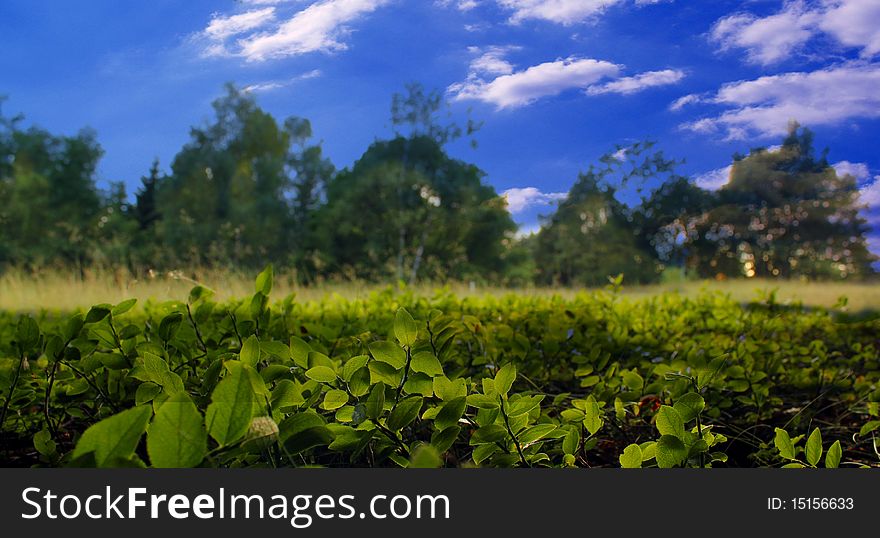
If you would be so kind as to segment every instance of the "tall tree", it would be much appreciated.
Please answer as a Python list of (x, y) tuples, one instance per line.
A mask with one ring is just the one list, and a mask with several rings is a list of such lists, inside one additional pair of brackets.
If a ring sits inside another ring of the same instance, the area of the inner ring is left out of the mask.
[[(675, 161), (666, 159), (661, 151), (653, 151), (653, 142), (638, 142), (602, 156), (597, 163), (581, 174), (554, 214), (546, 218), (535, 241), (536, 263), (539, 283), (547, 284), (598, 286), (607, 283), (608, 278), (623, 273), (629, 282), (651, 282), (657, 278), (663, 266), (658, 259), (659, 245), (657, 235), (670, 218), (659, 206), (658, 192), (663, 192), (678, 180), (674, 172)], [(650, 198), (646, 193), (652, 185), (661, 185)], [(629, 205), (623, 202), (628, 197)]]
[(850, 176), (839, 176), (826, 160), (827, 150), (817, 157), (814, 151), (812, 132), (793, 122), (781, 147), (776, 150), (756, 149), (747, 156), (735, 156), (729, 182), (719, 190), (717, 205), (700, 218), (695, 264), (702, 274), (755, 277), (779, 277), (842, 278), (863, 276), (872, 273), (871, 262), (875, 259), (866, 248), (866, 222), (859, 216), (858, 191), (855, 179)]
[(343, 170), (328, 184), (326, 204), (321, 209), (318, 229), (324, 250), (325, 271), (366, 279), (386, 279), (400, 276), (402, 267), (408, 270), (402, 274), (411, 281), (420, 278), (442, 280), (447, 278), (485, 280), (497, 278), (503, 270), (502, 252), (516, 228), (505, 208), (503, 199), (483, 181), (484, 173), (475, 166), (449, 157), (436, 140), (426, 136), (375, 142), (350, 170)]
[(291, 148), (288, 154), (287, 165), (290, 170), (292, 193), (291, 251), (293, 255), (292, 263), (297, 269), (299, 278), (304, 281), (311, 281), (317, 272), (316, 259), (320, 245), (315, 242), (315, 215), (322, 202), (326, 186), (335, 173), (335, 168), (331, 161), (323, 155), (322, 143), (312, 143), (313, 132), (309, 120), (297, 117), (292, 117), (285, 120), (284, 127), (291, 141)]
[(28, 264), (43, 264), (55, 261), (82, 266), (88, 262), (89, 243), (96, 240), (96, 222), (101, 209), (101, 198), (95, 184), (95, 171), (103, 151), (97, 142), (94, 132), (84, 129), (74, 136), (56, 136), (38, 127), (20, 128), (21, 117), (7, 118), (0, 116), (0, 189), (4, 202), (0, 211), (0, 262), (17, 265)]
[(192, 129), (190, 142), (174, 157), (171, 174), (159, 190), (158, 197), (163, 216), (159, 228), (163, 244), (183, 262), (191, 264), (226, 265), (247, 267), (260, 266), (268, 260), (283, 260), (286, 256), (290, 237), (289, 230), (290, 219), (286, 194), (289, 188), (289, 179), (285, 171), (290, 139), (289, 134), (277, 124), (273, 117), (258, 107), (252, 95), (227, 85), (226, 94), (213, 103), (215, 118), (204, 127)]

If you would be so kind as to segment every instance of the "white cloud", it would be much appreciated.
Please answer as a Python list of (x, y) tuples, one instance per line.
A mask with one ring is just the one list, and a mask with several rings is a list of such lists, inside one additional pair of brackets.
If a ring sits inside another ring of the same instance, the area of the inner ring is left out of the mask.
[(231, 15), (214, 14), (206, 29), (195, 36), (196, 42), (203, 46), (202, 56), (242, 57), (249, 61), (260, 61), (316, 52), (332, 52), (347, 49), (344, 37), (351, 33), (351, 24), (393, 0), (320, 0), (311, 2), (308, 6), (287, 6), (293, 0), (246, 0), (244, 4), (253, 6), (266, 5), (271, 6)]
[(567, 90), (580, 89), (591, 95), (610, 93), (629, 94), (653, 87), (678, 82), (684, 75), (683, 71), (673, 70), (653, 71), (609, 81), (605, 84), (597, 85), (601, 80), (617, 78), (623, 66), (601, 60), (573, 57), (543, 63), (518, 71), (512, 63), (506, 59), (506, 54), (520, 47), (506, 47), (494, 46), (486, 48), (471, 47), (468, 52), (478, 56), (470, 62), (468, 75), (465, 81), (451, 85), (446, 89), (453, 101), (478, 100), (495, 105), (498, 109), (522, 107), (530, 104), (541, 98), (557, 95)]
[(511, 74), (514, 70), (514, 66), (505, 59), (506, 54), (511, 51), (520, 49), (518, 47), (508, 46), (504, 47), (498, 46), (492, 46), (484, 50), (477, 47), (470, 47), (469, 52), (481, 55), (470, 63), (470, 68), (471, 72), (476, 74), (499, 75)]
[(667, 70), (646, 72), (630, 77), (625, 77), (597, 86), (591, 86), (586, 90), (589, 95), (596, 95), (608, 93), (631, 94), (653, 87), (674, 84), (680, 81), (685, 75), (684, 71), (668, 69)]
[(695, 184), (701, 188), (714, 191), (719, 189), (729, 182), (732, 166), (731, 165), (713, 170), (697, 175), (694, 179)]
[(299, 0), (242, 0), (244, 4), (257, 5), (274, 5), (288, 3), (296, 1), (301, 1)]
[(466, 81), (451, 85), (448, 90), (454, 100), (478, 100), (493, 104), (499, 109), (525, 106), (543, 97), (556, 95), (566, 90), (577, 88), (584, 89), (605, 78), (619, 74), (620, 66), (604, 61), (573, 57), (544, 63), (530, 67), (523, 71), (502, 75), (490, 81), (482, 79), (479, 72), (472, 70)]
[(283, 88), (291, 85), (298, 81), (306, 80), (319, 77), (323, 74), (318, 68), (289, 79), (281, 81), (270, 81), (252, 84), (243, 88), (243, 92), (254, 93), (261, 93)]
[(238, 41), (240, 48), (240, 55), (251, 61), (260, 61), (303, 54), (316, 51), (329, 52), (347, 49), (347, 45), (341, 41), (342, 36), (350, 32), (347, 25), (387, 4), (391, 0), (321, 0), (299, 12), (272, 32), (258, 34)]
[(880, 208), (880, 176), (875, 176), (873, 182), (864, 186), (860, 190), (860, 202), (867, 204), (870, 208), (875, 209)]
[(826, 0), (807, 2), (803, 0), (791, 0), (785, 2), (780, 12), (766, 17), (758, 17), (749, 13), (736, 13), (718, 20), (710, 31), (710, 39), (718, 44), (722, 50), (745, 49), (749, 62), (767, 65), (786, 60), (817, 36), (824, 34), (831, 37), (843, 46), (860, 49), (862, 57), (869, 58), (880, 53), (880, 3), (875, 0)]
[(683, 128), (702, 133), (722, 133), (729, 139), (746, 138), (753, 135), (766, 137), (784, 135), (787, 131), (789, 120), (795, 120), (807, 126), (832, 125), (855, 119), (880, 117), (880, 64), (865, 64), (852, 63), (830, 67), (812, 72), (797, 72), (762, 77), (755, 80), (735, 82), (724, 85), (710, 101), (731, 108), (716, 117), (701, 119), (685, 124)]
[(496, 0), (499, 5), (513, 11), (510, 21), (515, 24), (527, 19), (540, 19), (562, 24), (569, 25), (585, 21), (589, 18), (599, 14), (609, 7), (623, 2), (625, 0)]
[(825, 12), (819, 25), (821, 29), (832, 35), (843, 44), (852, 47), (861, 48), (863, 57), (869, 57), (880, 54), (880, 3), (875, 0), (846, 0), (828, 2), (830, 8)]
[(559, 192), (555, 193), (545, 193), (534, 187), (528, 187), (524, 188), (513, 188), (505, 190), (502, 195), (506, 199), (509, 210), (511, 214), (515, 214), (520, 213), (534, 206), (544, 206), (549, 205), (556, 201), (561, 200), (566, 198), (568, 194)]
[(854, 163), (847, 161), (841, 161), (831, 165), (835, 170), (838, 176), (841, 177), (848, 175), (852, 176), (858, 181), (866, 180), (870, 175), (867, 164), (863, 163)]
[(210, 22), (204, 31), (205, 36), (214, 41), (222, 41), (229, 37), (249, 31), (263, 26), (275, 19), (275, 8), (270, 7), (262, 9), (249, 11), (240, 14), (229, 16), (225, 16), (214, 14)]
[(471, 10), (479, 6), (480, 1), (476, 0), (438, 0), (434, 3), (442, 7), (446, 7), (453, 6), (460, 11), (466, 12)]
[(750, 62), (767, 65), (787, 58), (796, 50), (810, 40), (813, 35), (815, 25), (819, 16), (806, 8), (802, 1), (786, 3), (780, 13), (762, 18), (746, 13), (735, 14), (721, 19), (715, 23), (710, 33), (710, 38), (721, 46), (722, 51), (740, 47), (746, 50)]
[(669, 109), (672, 111), (678, 111), (690, 104), (700, 103), (702, 99), (699, 95), (695, 94), (690, 94), (679, 98), (669, 105)]

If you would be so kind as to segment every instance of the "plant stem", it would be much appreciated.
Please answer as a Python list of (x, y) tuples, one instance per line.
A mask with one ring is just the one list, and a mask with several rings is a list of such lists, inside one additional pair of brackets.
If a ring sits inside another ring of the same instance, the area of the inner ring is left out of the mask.
[(87, 382), (87, 384), (99, 393), (104, 400), (110, 405), (114, 412), (118, 412), (119, 408), (105, 392), (86, 374), (66, 361), (62, 361), (63, 364), (68, 367)]
[(1, 412), (0, 413), (0, 429), (1, 431), (6, 418), (13, 394), (20, 376), (21, 371), (26, 358), (25, 354), (21, 353), (20, 359), (10, 387), (9, 392)]
[(518, 440), (512, 430), (510, 426), (509, 419), (504, 409), (504, 402), (502, 396), (499, 395), (500, 411), (502, 415), (507, 431), (511, 437), (517, 450), (519, 456), (521, 461), (526, 467), (530, 467), (530, 466), (525, 457), (521, 446)]
[(410, 368), (411, 362), (411, 351), (410, 346), (406, 346), (406, 362), (402, 379), (397, 389), (395, 400), (395, 405), (398, 403), (404, 386), (408, 378), (408, 373)]

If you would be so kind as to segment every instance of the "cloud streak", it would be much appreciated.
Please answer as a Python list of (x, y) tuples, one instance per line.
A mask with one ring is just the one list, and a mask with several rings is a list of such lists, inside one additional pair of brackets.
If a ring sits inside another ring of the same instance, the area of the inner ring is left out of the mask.
[(728, 139), (744, 139), (751, 136), (770, 137), (785, 135), (791, 119), (810, 126), (836, 125), (849, 120), (880, 117), (880, 64), (848, 63), (811, 72), (795, 72), (762, 77), (752, 80), (725, 84), (708, 102), (727, 107), (726, 111), (715, 117), (707, 117), (681, 125), (685, 129), (700, 133), (720, 133)]
[[(303, 8), (297, 7), (293, 12), (286, 4), (291, 3), (281, 0), (251, 0), (245, 3), (252, 5), (271, 5), (265, 8), (252, 10), (233, 15), (214, 15), (206, 29), (199, 35), (207, 41), (203, 51), (204, 56), (240, 57), (250, 62), (258, 62), (318, 52), (330, 53), (345, 50), (348, 46), (345, 39), (352, 31), (352, 25), (383, 6), (389, 4), (393, 0), (319, 0)], [(282, 9), (286, 10), (284, 18), (279, 16)]]
[(497, 109), (520, 108), (531, 104), (542, 98), (558, 95), (568, 90), (577, 89), (583, 90), (587, 95), (597, 95), (609, 93), (631, 94), (653, 87), (676, 83), (684, 77), (684, 72), (677, 70), (652, 71), (629, 77), (619, 77), (623, 66), (607, 61), (573, 56), (532, 66), (518, 71), (505, 57), (508, 52), (519, 49), (515, 47), (490, 47), (486, 49), (471, 47), (469, 52), (480, 55), (470, 62), (467, 80), (449, 86), (447, 92), (453, 101), (476, 100), (494, 105)]
[(711, 41), (717, 44), (722, 52), (737, 49), (745, 50), (748, 62), (766, 66), (786, 60), (803, 50), (809, 42), (820, 36), (827, 36), (837, 41), (840, 46), (859, 49), (862, 57), (868, 59), (880, 53), (880, 3), (875, 0), (825, 0), (821, 2), (806, 2), (802, 0), (786, 1), (779, 13), (760, 18), (750, 13), (736, 13), (716, 21), (709, 35)]

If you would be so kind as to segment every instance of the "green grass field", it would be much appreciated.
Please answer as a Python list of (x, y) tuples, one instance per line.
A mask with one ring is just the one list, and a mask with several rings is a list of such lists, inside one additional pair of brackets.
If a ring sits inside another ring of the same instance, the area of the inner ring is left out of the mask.
[[(243, 297), (252, 293), (253, 277), (241, 273), (202, 270), (138, 276), (122, 271), (89, 270), (81, 274), (63, 274), (59, 272), (27, 273), (19, 271), (8, 272), (0, 276), (0, 310), (19, 312), (37, 312), (42, 310), (68, 312), (100, 303), (115, 303), (136, 297), (141, 305), (148, 300), (161, 301), (181, 299), (197, 283), (214, 290), (217, 299), (225, 300)], [(692, 299), (704, 291), (719, 291), (729, 295), (734, 301), (742, 303), (765, 300), (769, 292), (776, 290), (776, 301), (783, 305), (799, 302), (808, 307), (836, 308), (850, 312), (880, 311), (880, 284), (873, 282), (815, 282), (744, 280), (718, 281), (706, 280), (644, 286), (627, 286), (625, 280), (622, 293), (630, 298), (641, 299), (672, 292)], [(274, 297), (278, 299), (294, 292), (298, 301), (313, 302), (337, 295), (347, 299), (366, 298), (372, 293), (386, 289), (390, 286), (358, 282), (335, 282), (309, 287), (297, 286), (289, 276), (280, 273), (276, 278)], [(412, 288), (416, 295), (431, 296), (439, 289), (446, 289), (460, 297), (496, 296), (511, 294), (545, 297), (555, 295), (570, 299), (584, 290), (569, 288), (505, 288), (454, 283), (433, 285), (421, 284)], [(840, 297), (847, 297), (846, 306), (840, 307)]]

